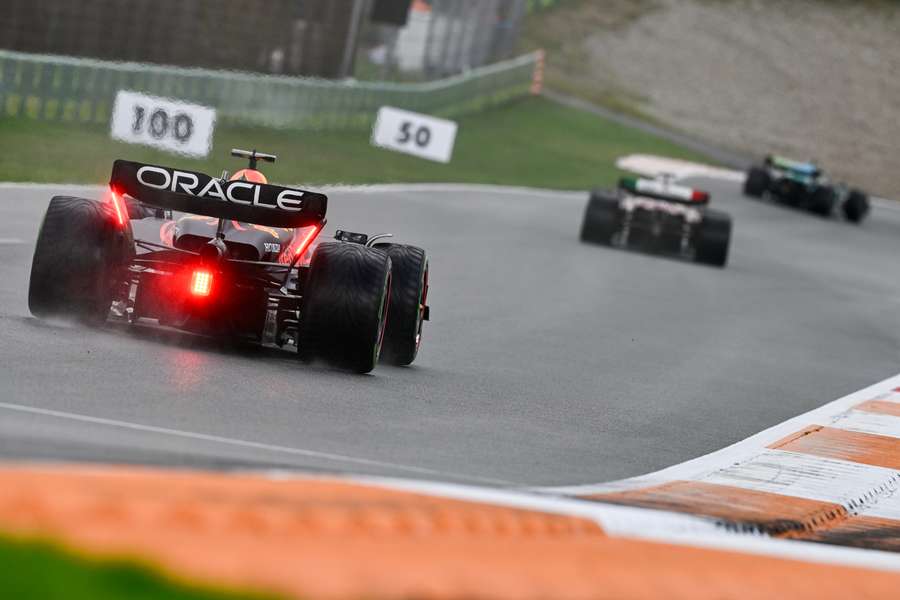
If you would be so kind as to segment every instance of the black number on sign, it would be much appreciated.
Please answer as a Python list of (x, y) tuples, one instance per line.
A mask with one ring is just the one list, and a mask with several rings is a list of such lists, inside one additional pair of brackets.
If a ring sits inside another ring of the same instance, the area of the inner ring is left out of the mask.
[(193, 123), (191, 118), (185, 114), (181, 113), (176, 115), (174, 121), (174, 129), (173, 134), (176, 139), (181, 142), (187, 142), (191, 137), (193, 130)]
[(421, 126), (417, 131), (415, 137), (415, 142), (419, 147), (423, 147), (427, 146), (430, 141), (431, 134), (430, 129), (426, 126)]
[(142, 130), (145, 113), (145, 109), (141, 106), (136, 105), (134, 108), (134, 119), (132, 128), (134, 133), (138, 133)]
[(412, 122), (406, 121), (401, 124), (400, 131), (400, 135), (397, 139), (396, 142), (403, 144), (407, 143), (411, 139), (411, 134), (410, 130), (412, 126)]
[(168, 129), (168, 115), (163, 109), (158, 109), (151, 114), (149, 125), (149, 131), (152, 136), (157, 139), (160, 139), (164, 137)]
[(399, 144), (404, 144), (410, 141), (410, 139), (414, 139), (416, 144), (420, 147), (424, 147), (428, 145), (430, 141), (431, 135), (430, 129), (426, 126), (421, 126), (416, 130), (414, 136), (411, 130), (412, 128), (412, 122), (406, 121), (401, 124), (400, 130), (400, 134), (396, 140)]

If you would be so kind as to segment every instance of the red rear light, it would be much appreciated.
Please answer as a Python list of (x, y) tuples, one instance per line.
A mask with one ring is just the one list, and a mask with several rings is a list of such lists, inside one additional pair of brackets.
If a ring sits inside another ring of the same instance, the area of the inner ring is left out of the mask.
[(707, 192), (698, 190), (693, 190), (691, 200), (695, 202), (709, 202), (709, 195)]
[(124, 229), (127, 216), (127, 210), (121, 197), (115, 190), (111, 189), (111, 200), (115, 213), (117, 221), (120, 227)]
[(315, 225), (295, 248), (294, 257), (300, 257), (308, 248), (311, 243), (319, 233), (321, 229), (321, 225)]
[(190, 289), (191, 294), (195, 296), (209, 296), (212, 288), (213, 275), (210, 271), (203, 269), (198, 269), (193, 271), (191, 280)]

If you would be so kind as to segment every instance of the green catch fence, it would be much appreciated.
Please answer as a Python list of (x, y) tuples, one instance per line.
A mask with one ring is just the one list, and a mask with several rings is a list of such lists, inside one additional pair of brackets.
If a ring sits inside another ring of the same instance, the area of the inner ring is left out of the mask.
[(0, 117), (87, 123), (108, 123), (118, 90), (129, 90), (214, 107), (219, 123), (303, 130), (363, 129), (371, 125), (379, 108), (386, 105), (439, 116), (453, 117), (487, 108), (528, 94), (539, 55), (534, 53), (469, 71), (450, 78), (423, 83), (396, 83), (340, 81), (161, 66), (34, 54), (0, 50)]

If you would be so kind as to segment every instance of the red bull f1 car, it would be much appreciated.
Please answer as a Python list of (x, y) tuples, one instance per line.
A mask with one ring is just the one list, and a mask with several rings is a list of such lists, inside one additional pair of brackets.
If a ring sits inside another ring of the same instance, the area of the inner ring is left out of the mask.
[(420, 347), (423, 323), (430, 316), (427, 304), (429, 266), (426, 252), (421, 248), (382, 241), (390, 234), (374, 235), (338, 230), (333, 241), (321, 242), (317, 239), (326, 223), (327, 196), (318, 193), (270, 184), (256, 166), (259, 161), (275, 162), (275, 155), (234, 149), (232, 155), (248, 159), (248, 168), (217, 178), (196, 172), (121, 160), (114, 161), (108, 196), (99, 200), (62, 196), (52, 197), (40, 229), (33, 258), (28, 299), (31, 312), (38, 317), (66, 317), (97, 325), (113, 318), (135, 323), (150, 319), (162, 325), (202, 334), (226, 336), (295, 349), (303, 361), (320, 360), (358, 373), (370, 372), (380, 360), (399, 365), (411, 365)]
[(622, 178), (615, 191), (597, 190), (592, 192), (585, 212), (580, 235), (582, 241), (686, 258), (701, 263), (721, 267), (727, 264), (732, 224), (728, 214), (708, 208), (710, 196), (707, 192), (676, 184), (670, 175), (655, 179), (635, 178)]
[(859, 190), (829, 180), (822, 170), (814, 163), (794, 160), (779, 156), (766, 156), (761, 165), (752, 166), (748, 171), (744, 186), (744, 194), (749, 197), (756, 198), (768, 197), (781, 204), (827, 217), (831, 216), (838, 207), (846, 219), (853, 223), (860, 223), (870, 211), (870, 202), (867, 194)]

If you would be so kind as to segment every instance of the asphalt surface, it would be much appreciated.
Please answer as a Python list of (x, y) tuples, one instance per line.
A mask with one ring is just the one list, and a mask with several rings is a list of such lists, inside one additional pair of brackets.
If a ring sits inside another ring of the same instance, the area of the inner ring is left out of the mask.
[(332, 192), (329, 229), (395, 233), (399, 239), (430, 250), (432, 321), (427, 324), (421, 356), (412, 368), (380, 367), (365, 377), (298, 363), (292, 354), (276, 350), (240, 347), (151, 327), (110, 326), (100, 331), (40, 321), (28, 315), (26, 296), (33, 241), (52, 189), (0, 187), (0, 456), (228, 467), (274, 467), (498, 484), (555, 485), (599, 482), (648, 472), (706, 453), (900, 371), (900, 279), (897, 275), (900, 212), (881, 209), (861, 228), (741, 198), (736, 183), (706, 182), (716, 205), (732, 213), (735, 227), (730, 266), (725, 270), (578, 243), (577, 235), (586, 195), (489, 191)]

